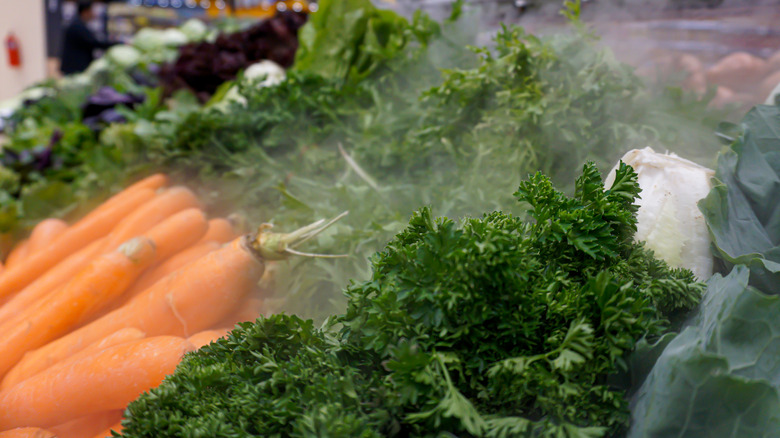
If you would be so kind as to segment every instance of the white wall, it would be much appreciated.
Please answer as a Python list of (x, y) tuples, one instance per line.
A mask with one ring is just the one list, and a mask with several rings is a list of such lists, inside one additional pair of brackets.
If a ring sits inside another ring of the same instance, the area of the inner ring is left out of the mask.
[[(0, 0), (0, 44), (2, 52), (0, 56), (0, 101), (16, 95), (26, 87), (45, 78), (47, 73), (45, 22), (44, 0)], [(22, 64), (20, 68), (13, 68), (9, 66), (5, 41), (9, 32), (13, 32), (19, 42)]]

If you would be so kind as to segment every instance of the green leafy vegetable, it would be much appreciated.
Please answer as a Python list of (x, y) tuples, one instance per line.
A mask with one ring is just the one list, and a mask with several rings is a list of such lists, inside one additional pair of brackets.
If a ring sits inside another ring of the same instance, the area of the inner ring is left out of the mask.
[(720, 155), (716, 172), (716, 183), (709, 196), (701, 202), (700, 207), (704, 214), (716, 249), (716, 255), (728, 265), (742, 264), (750, 267), (752, 283), (767, 293), (779, 293), (777, 285), (780, 280), (780, 152), (780, 107), (759, 105), (751, 110), (742, 121), (742, 133), (729, 149)]
[(777, 315), (780, 310), (780, 298), (764, 294), (748, 285), (750, 273), (746, 267), (738, 265), (728, 276), (714, 275), (708, 283), (708, 289), (694, 322), (668, 345), (638, 393), (634, 402), (630, 438), (641, 438), (678, 436), (693, 437), (780, 437), (780, 336), (780, 324)]
[(719, 273), (710, 279), (705, 297), (690, 326), (667, 346), (637, 393), (632, 410), (631, 437), (665, 437), (669, 436), (720, 437), (747, 436), (780, 437), (780, 341), (777, 337), (780, 302), (778, 284), (780, 269), (780, 155), (780, 108), (768, 106), (756, 106), (746, 115), (739, 130), (731, 129), (732, 145), (719, 155), (714, 188), (699, 205), (705, 216), (716, 255), (731, 272), (723, 278)]
[(129, 406), (122, 436), (371, 436), (598, 437), (625, 431), (629, 413), (624, 386), (614, 384), (613, 376), (630, 373), (627, 358), (641, 339), (661, 336), (697, 303), (703, 286), (695, 282), (690, 271), (673, 270), (632, 239), (636, 224), (637, 177), (627, 165), (619, 167), (614, 185), (605, 191), (598, 169), (589, 163), (576, 183), (571, 199), (554, 189), (549, 178), (539, 173), (520, 185), (516, 196), (531, 206), (533, 223), (498, 211), (459, 224), (447, 218), (434, 218), (429, 207), (415, 213), (408, 226), (372, 259), (372, 279), (347, 287), (347, 312), (330, 320), (320, 332), (295, 317), (276, 316), (241, 325), (229, 338), (188, 356), (170, 379)]
[(318, 13), (313, 14), (309, 24), (301, 30), (299, 38), (299, 49), (296, 54), (295, 69), (301, 71), (316, 72), (329, 79), (358, 82), (369, 76), (391, 59), (399, 55), (410, 42), (421, 38), (425, 40), (438, 31), (438, 26), (429, 20), (421, 20), (421, 15), (411, 28), (406, 19), (391, 11), (378, 9), (368, 0), (324, 0), (319, 3)]
[[(276, 315), (255, 324), (243, 323), (225, 339), (205, 347), (197, 354), (188, 355), (179, 367), (180, 371), (169, 377), (164, 385), (156, 389), (156, 401), (139, 401), (129, 407), (128, 415), (135, 419), (147, 418), (152, 421), (132, 421), (123, 436), (199, 436), (208, 437), (289, 436), (380, 437), (371, 429), (386, 421), (386, 413), (361, 403), (360, 396), (372, 392), (371, 386), (380, 384), (367, 378), (357, 369), (344, 365), (333, 338), (314, 328), (312, 321), (304, 321), (294, 316)], [(178, 414), (169, 416), (170, 411), (152, 413), (158, 403), (171, 408), (175, 405)]]

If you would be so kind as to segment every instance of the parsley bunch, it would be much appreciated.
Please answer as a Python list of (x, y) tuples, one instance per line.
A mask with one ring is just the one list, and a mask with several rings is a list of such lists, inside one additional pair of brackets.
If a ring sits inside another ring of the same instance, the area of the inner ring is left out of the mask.
[(626, 389), (613, 377), (630, 372), (627, 359), (640, 339), (653, 339), (670, 330), (672, 317), (695, 306), (703, 290), (689, 271), (672, 270), (632, 239), (636, 228), (635, 200), (639, 191), (633, 169), (621, 164), (614, 185), (606, 191), (596, 166), (587, 163), (571, 198), (554, 189), (549, 179), (539, 172), (521, 185), (515, 197), (530, 205), (533, 222), (496, 211), (458, 224), (447, 218), (434, 218), (429, 207), (417, 211), (406, 228), (372, 259), (372, 279), (347, 287), (348, 309), (316, 331), (311, 321), (280, 315), (239, 326), (229, 337), (188, 356), (170, 379), (129, 406), (123, 436), (332, 436), (593, 437), (621, 433), (629, 422)]

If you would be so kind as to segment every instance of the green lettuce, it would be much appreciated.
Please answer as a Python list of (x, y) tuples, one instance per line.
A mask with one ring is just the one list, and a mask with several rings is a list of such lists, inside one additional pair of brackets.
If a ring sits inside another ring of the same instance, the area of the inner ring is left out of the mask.
[(324, 0), (319, 3), (319, 10), (301, 30), (299, 36), (299, 48), (296, 54), (294, 68), (299, 71), (317, 73), (329, 79), (357, 82), (369, 76), (405, 49), (412, 42), (426, 42), (432, 36), (439, 33), (439, 25), (428, 18), (418, 14), (412, 23), (393, 11), (378, 9), (368, 0)]

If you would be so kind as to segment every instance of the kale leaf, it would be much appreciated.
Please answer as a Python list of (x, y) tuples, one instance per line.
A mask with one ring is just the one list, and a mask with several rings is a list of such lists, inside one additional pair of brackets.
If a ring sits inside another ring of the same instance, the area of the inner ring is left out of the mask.
[(780, 361), (776, 352), (780, 345), (777, 313), (780, 308), (780, 298), (776, 295), (767, 295), (749, 285), (751, 273), (747, 267), (738, 264), (727, 276), (715, 275), (708, 281), (708, 288), (702, 303), (690, 326), (668, 344), (632, 401), (632, 422), (629, 438), (643, 438), (676, 436), (697, 437), (780, 437)]
[(780, 134), (777, 128), (780, 121), (780, 107), (758, 105), (745, 116), (734, 142), (719, 155), (714, 186), (707, 197), (699, 203), (713, 241), (713, 252), (724, 266), (724, 275), (717, 274), (710, 279), (704, 299), (688, 327), (666, 346), (632, 401), (632, 424), (629, 437), (641, 438), (676, 436), (709, 437), (741, 436), (780, 437), (780, 363), (777, 353), (780, 344), (777, 314), (780, 304), (778, 281), (780, 277), (780, 158)]

